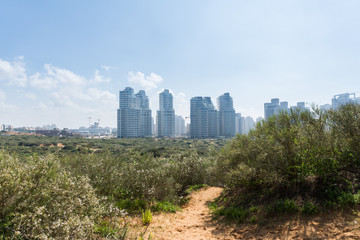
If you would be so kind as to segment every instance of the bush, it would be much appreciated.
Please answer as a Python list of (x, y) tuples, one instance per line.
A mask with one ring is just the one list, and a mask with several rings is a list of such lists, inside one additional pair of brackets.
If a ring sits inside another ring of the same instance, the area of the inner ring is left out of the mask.
[(68, 172), (61, 167), (58, 160), (51, 156), (40, 158), (29, 158), (25, 162), (21, 162), (18, 158), (14, 158), (0, 150), (0, 221), (2, 228), (0, 230), (5, 238), (16, 235), (21, 238), (30, 239), (46, 239), (50, 238), (73, 239), (81, 239), (90, 238), (93, 233), (93, 226), (95, 222), (101, 215), (102, 211), (100, 203), (86, 177), (74, 177)]
[(62, 165), (75, 176), (88, 176), (91, 184), (99, 195), (104, 196), (109, 196), (117, 202), (118, 207), (134, 211), (148, 207), (154, 202), (165, 201), (175, 203), (179, 203), (181, 197), (190, 185), (202, 184), (206, 181), (210, 182), (212, 177), (210, 169), (214, 162), (214, 158), (206, 157), (200, 157), (195, 152), (185, 153), (175, 153), (167, 158), (163, 157), (155, 157), (151, 154), (146, 154), (133, 151), (131, 151), (118, 157), (108, 152), (97, 154), (68, 154), (61, 158)]
[(280, 199), (276, 201), (271, 205), (269, 206), (268, 210), (268, 214), (278, 214), (293, 213), (298, 211), (299, 209), (299, 208), (294, 201), (295, 200), (287, 199)]
[(204, 184), (196, 184), (198, 185), (193, 185), (187, 188), (185, 192), (186, 194), (190, 194), (194, 191), (196, 191), (200, 189), (208, 187), (208, 185)]
[(240, 207), (219, 207), (213, 206), (211, 207), (213, 210), (213, 214), (216, 216), (224, 216), (228, 218), (233, 220), (238, 223), (243, 223), (248, 217), (250, 213), (249, 209), (245, 209)]
[(306, 202), (305, 203), (302, 209), (302, 213), (310, 215), (311, 214), (317, 214), (315, 213), (319, 212), (319, 211), (318, 207), (313, 203), (308, 201)]
[(227, 187), (226, 192), (227, 202), (224, 206), (234, 205), (246, 208), (253, 205), (268, 205), (276, 213), (296, 212), (300, 209), (294, 202), (302, 202), (310, 200), (314, 205), (305, 204), (303, 211), (312, 213), (318, 210), (314, 206), (324, 206), (325, 201), (341, 205), (353, 204), (360, 189), (359, 175), (360, 171), (360, 105), (350, 104), (343, 106), (336, 110), (324, 111), (317, 109), (310, 111), (302, 111), (298, 109), (280, 113), (258, 124), (255, 129), (247, 135), (239, 135), (228, 144), (221, 153), (217, 162), (216, 173), (218, 181), (223, 181)]
[[(108, 220), (113, 219), (115, 214), (123, 215), (118, 209), (126, 209), (136, 212), (140, 212), (144, 209), (173, 212), (177, 209), (176, 205), (186, 203), (185, 190), (190, 186), (214, 182), (214, 165), (216, 158), (208, 155), (215, 153), (215, 147), (219, 148), (225, 140), (185, 140), (123, 139), (99, 140), (67, 138), (55, 138), (19, 136), (0, 137), (0, 146), (9, 147), (8, 151), (19, 152), (20, 159), (1, 151), (0, 158), (0, 238), (14, 237), (15, 233), (24, 238), (67, 238), (82, 239), (99, 237), (92, 234), (124, 238), (128, 228)], [(61, 142), (64, 148), (43, 147), (57, 144)], [(115, 230), (122, 234), (114, 234)]]

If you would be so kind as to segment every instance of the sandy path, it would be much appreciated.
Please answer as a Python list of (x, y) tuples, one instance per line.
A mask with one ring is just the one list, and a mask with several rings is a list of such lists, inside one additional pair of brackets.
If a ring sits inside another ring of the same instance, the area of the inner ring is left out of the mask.
[(231, 240), (236, 238), (226, 236), (224, 231), (223, 231), (211, 221), (210, 211), (207, 205), (207, 202), (212, 201), (221, 194), (222, 188), (214, 187), (209, 187), (192, 193), (190, 201), (187, 207), (175, 214), (156, 215), (153, 217), (153, 221), (149, 230), (153, 235), (155, 239), (165, 240), (170, 239), (187, 240), (189, 239), (196, 240), (227, 239)]
[(283, 220), (274, 219), (265, 226), (254, 225), (246, 223), (237, 225), (227, 223), (223, 224), (218, 221), (212, 221), (207, 202), (212, 201), (221, 194), (222, 188), (213, 187), (209, 187), (192, 193), (189, 204), (182, 211), (178, 211), (176, 214), (170, 213), (157, 214), (153, 216), (152, 222), (146, 232), (145, 239), (148, 239), (149, 233), (154, 237), (151, 239), (167, 240), (171, 239), (182, 240), (207, 240), (220, 239), (224, 240), (245, 239), (281, 239), (285, 240), (294, 239), (360, 239), (360, 210), (355, 213), (337, 213), (321, 214), (318, 216), (293, 217)]

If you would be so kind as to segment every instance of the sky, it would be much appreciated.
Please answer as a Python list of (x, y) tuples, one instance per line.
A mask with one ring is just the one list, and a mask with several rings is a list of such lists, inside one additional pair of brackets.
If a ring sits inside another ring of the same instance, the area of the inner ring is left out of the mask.
[(94, 121), (100, 118), (100, 126), (116, 127), (116, 114), (119, 91), (129, 86), (136, 91), (146, 90), (154, 117), (158, 108), (158, 94), (164, 89), (169, 89), (173, 94), (176, 115), (190, 116), (190, 99), (195, 96), (210, 96), (215, 106), (219, 96), (228, 91), (233, 98), (235, 110), (245, 116), (262, 117), (264, 104), (274, 97), (293, 105), (301, 101), (317, 105), (330, 103), (333, 95), (348, 92), (360, 93), (360, 13), (360, 1), (356, 0), (222, 0), (151, 0), (75, 0), (38, 0), (34, 1), (18, 0), (0, 0), (0, 124), (16, 126), (40, 126), (53, 123), (62, 128), (76, 128), (89, 125), (89, 116)]

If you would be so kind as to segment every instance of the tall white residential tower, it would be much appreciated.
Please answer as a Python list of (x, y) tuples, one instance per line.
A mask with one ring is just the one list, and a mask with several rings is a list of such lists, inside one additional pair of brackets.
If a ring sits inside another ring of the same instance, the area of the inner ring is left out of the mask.
[(175, 137), (175, 112), (173, 108), (173, 97), (169, 90), (165, 89), (162, 93), (159, 94), (159, 109), (157, 112), (157, 136), (160, 137)]

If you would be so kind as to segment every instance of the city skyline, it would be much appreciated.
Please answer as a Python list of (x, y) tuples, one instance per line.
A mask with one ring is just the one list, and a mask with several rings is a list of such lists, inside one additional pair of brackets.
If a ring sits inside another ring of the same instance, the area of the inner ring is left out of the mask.
[[(229, 93), (225, 93), (217, 98), (218, 104), (216, 109), (212, 103), (211, 97), (193, 97), (190, 99), (189, 110), (189, 116), (185, 116), (177, 115), (176, 111), (173, 108), (173, 122), (178, 117), (183, 118), (184, 121), (189, 120), (186, 124), (190, 124), (192, 104), (193, 99), (201, 99), (200, 102), (204, 101), (205, 105), (211, 106), (209, 109), (219, 112), (220, 106), (219, 99), (225, 96), (231, 99), (231, 106), (234, 108), (232, 115), (234, 119), (240, 118), (237, 116), (239, 113), (241, 118), (250, 118), (257, 121), (260, 119), (266, 119), (283, 111), (287, 111), (291, 108), (309, 109), (313, 106), (326, 110), (332, 108), (336, 109), (339, 106), (346, 103), (355, 103), (360, 104), (360, 97), (356, 97), (356, 93), (352, 92), (350, 93), (342, 93), (333, 95), (331, 99), (322, 105), (317, 104), (314, 102), (309, 103), (307, 102), (298, 102), (293, 106), (289, 106), (288, 101), (282, 101), (281, 103), (279, 98), (272, 98), (270, 102), (263, 103), (263, 115), (255, 117), (248, 115), (243, 115), (243, 113), (236, 111), (233, 105), (232, 97), (229, 96)], [(118, 91), (119, 95), (117, 100), (119, 108), (121, 104), (121, 92), (131, 91), (130, 95), (132, 95), (132, 102), (127, 103), (135, 109), (141, 109), (138, 115), (139, 121), (143, 121), (143, 115), (147, 118), (146, 123), (147, 121), (145, 133), (141, 133), (138, 137), (150, 136), (151, 135), (158, 136), (158, 132), (154, 131), (158, 123), (156, 119), (158, 113), (161, 108), (161, 104), (160, 103), (156, 115), (156, 113), (152, 115), (152, 110), (149, 99), (144, 90), (140, 90), (135, 95), (133, 88), (127, 87), (122, 91)], [(42, 125), (23, 125), (15, 126), (10, 123), (5, 124), (2, 122), (0, 124), (13, 127), (19, 127), (42, 128), (47, 129), (47, 126), (54, 125), (59, 129), (55, 123), (45, 123)], [(99, 125), (101, 120), (91, 117), (86, 117), (90, 128), (91, 124)], [(117, 109), (116, 125), (115, 127), (111, 126), (102, 126), (100, 127), (113, 128), (119, 128), (119, 114), (120, 108)], [(234, 130), (238, 128), (238, 120), (235, 120), (235, 123), (231, 123), (234, 132), (242, 134), (245, 132)], [(172, 96), (172, 91), (167, 89), (162, 89), (164, 90), (158, 94), (161, 100), (161, 95), (163, 92)], [(77, 127), (72, 127), (72, 129), (87, 128), (84, 124)], [(175, 125), (173, 130), (171, 136), (175, 136)], [(220, 131), (220, 127), (217, 131), (219, 136), (221, 136)], [(173, 100), (171, 96), (171, 108), (173, 105)], [(59, 128), (70, 128), (67, 126), (62, 126)], [(96, 119), (92, 123), (91, 119)], [(248, 132), (249, 128), (248, 126), (247, 129), (246, 133)]]
[(360, 70), (356, 64), (360, 59), (360, 49), (358, 45), (360, 38), (359, 16), (357, 12), (360, 2), (351, 0), (345, 2), (321, 0), (317, 1), (305, 0), (288, 1), (284, 0), (246, 2), (233, 0), (222, 2), (210, 0), (171, 2), (162, 0), (149, 2), (138, 0), (129, 2), (110, 0), (106, 2), (70, 1), (5, 1), (0, 2), (0, 28), (2, 34), (0, 56), (0, 123), (16, 126), (40, 126), (54, 123), (60, 128), (76, 128), (88, 125), (88, 117), (101, 120), (101, 126), (116, 127), (116, 110), (118, 106), (118, 91), (128, 86), (134, 89), (146, 91), (154, 120), (159, 106), (158, 94), (167, 88), (173, 94), (175, 114), (184, 117), (190, 117), (190, 99), (194, 96), (207, 96), (214, 99), (226, 92), (230, 92), (236, 112), (254, 118), (264, 115), (263, 104), (273, 98), (286, 99), (289, 105), (294, 105), (298, 102), (314, 103), (319, 105), (330, 104), (333, 95), (351, 92), (359, 93)]
[[(292, 109), (298, 111), (312, 111), (310, 106), (304, 102), (299, 102), (294, 106), (289, 106), (287, 101), (280, 102), (280, 98), (274, 98), (269, 102), (264, 103), (264, 114), (265, 118), (259, 117), (254, 120), (251, 116), (244, 116), (240, 113), (236, 113), (233, 107), (233, 100), (229, 93), (225, 93), (217, 98), (218, 108), (217, 110), (213, 104), (210, 97), (202, 97), (198, 96), (191, 99), (190, 116), (190, 123), (186, 125), (185, 120), (182, 116), (175, 115), (173, 107), (173, 95), (166, 89), (159, 94), (159, 107), (156, 122), (152, 116), (149, 104), (149, 100), (144, 90), (140, 90), (136, 95), (131, 87), (127, 87), (119, 92), (119, 107), (117, 110), (117, 128), (104, 127), (100, 126), (100, 118), (91, 125), (91, 117), (89, 117), (89, 128), (83, 127), (73, 129), (65, 128), (61, 131), (55, 124), (33, 127), (35, 126), (25, 127), (27, 126), (16, 127), (4, 124), (0, 124), (0, 131), (24, 133), (35, 133), (44, 134), (50, 136), (70, 136), (101, 137), (111, 137), (113, 129), (117, 138), (126, 138), (161, 137), (180, 138), (184, 137), (195, 138), (230, 138), (235, 136), (235, 134), (248, 134), (250, 130), (255, 128), (256, 123), (282, 112), (288, 112)], [(332, 96), (331, 103), (317, 106), (322, 110), (338, 109), (341, 105), (348, 104), (360, 104), (360, 97), (356, 97), (356, 93), (343, 93)]]

